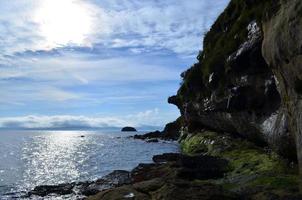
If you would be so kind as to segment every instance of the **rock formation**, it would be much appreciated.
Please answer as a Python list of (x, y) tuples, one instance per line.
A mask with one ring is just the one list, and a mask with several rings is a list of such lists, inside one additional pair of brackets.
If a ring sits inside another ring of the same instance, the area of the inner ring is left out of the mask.
[(201, 129), (206, 129), (236, 134), (251, 141), (260, 146), (268, 146), (281, 155), (291, 160), (296, 160), (296, 143), (298, 151), (299, 160), (302, 160), (301, 149), (301, 121), (300, 112), (302, 104), (299, 100), (299, 91), (302, 90), (299, 54), (301, 50), (301, 15), (302, 7), (300, 1), (296, 0), (283, 1), (261, 0), (233, 0), (217, 20), (205, 37), (203, 49), (198, 56), (199, 62), (182, 74), (183, 82), (176, 96), (170, 97), (169, 102), (175, 104), (180, 110), (184, 119), (184, 135), (189, 135)]

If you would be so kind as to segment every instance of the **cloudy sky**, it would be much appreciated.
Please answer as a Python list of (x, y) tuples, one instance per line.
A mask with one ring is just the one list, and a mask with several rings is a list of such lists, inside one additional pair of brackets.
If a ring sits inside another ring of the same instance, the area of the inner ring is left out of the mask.
[(179, 74), (195, 62), (197, 53), (202, 47), (202, 36), (209, 28), (220, 12), (226, 7), (228, 0), (218, 0), (214, 1), (204, 0), (98, 0), (10, 0), (0, 2), (0, 105), (0, 127), (19, 127), (32, 128), (66, 126), (83, 126), (98, 127), (131, 125), (135, 126), (148, 125), (160, 126), (177, 118), (179, 114), (178, 110), (172, 105), (167, 104), (167, 97), (175, 94), (179, 86), (180, 80)]

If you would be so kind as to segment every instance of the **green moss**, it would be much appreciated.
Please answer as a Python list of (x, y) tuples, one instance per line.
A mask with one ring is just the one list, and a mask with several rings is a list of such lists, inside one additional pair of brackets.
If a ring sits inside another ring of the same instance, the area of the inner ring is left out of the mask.
[(189, 155), (204, 154), (215, 156), (219, 156), (226, 159), (230, 161), (230, 166), (232, 169), (232, 175), (243, 174), (248, 174), (270, 172), (276, 172), (281, 173), (286, 166), (285, 162), (281, 159), (274, 153), (267, 153), (262, 149), (257, 147), (251, 143), (245, 140), (232, 138), (231, 136), (218, 134), (214, 132), (207, 131), (205, 132), (199, 133), (189, 136), (181, 141), (181, 146), (182, 152)]
[(186, 136), (188, 137), (179, 144), (181, 144), (181, 148), (182, 152), (189, 155), (193, 155), (197, 154), (206, 153), (208, 149), (205, 143), (205, 138), (201, 135), (203, 134), (198, 134), (196, 135), (190, 136)]
[(298, 176), (292, 175), (280, 175), (278, 176), (266, 176), (260, 177), (256, 179), (249, 183), (249, 186), (253, 187), (257, 186), (261, 186), (268, 187), (275, 189), (286, 189), (291, 188), (294, 186), (298, 186), (299, 184), (299, 180)]
[[(225, 177), (221, 179), (205, 180), (201, 180), (204, 182), (208, 182), (213, 184), (222, 186), (225, 190), (234, 192), (243, 191), (254, 191), (254, 188), (258, 188), (259, 191), (254, 194), (256, 199), (267, 199), (267, 192), (273, 194), (279, 195), (281, 196), (294, 193), (299, 190), (299, 182), (298, 173), (295, 167), (289, 168), (286, 161), (273, 152), (267, 151), (243, 139), (235, 138), (231, 135), (225, 133), (221, 134), (209, 131), (197, 133), (188, 136), (181, 141), (181, 146), (184, 153), (191, 155), (200, 154), (216, 156), (223, 158), (229, 161), (229, 172), (225, 174)], [(194, 180), (198, 182), (200, 180)]]
[(181, 149), (184, 154), (192, 155), (201, 154), (205, 154), (215, 156), (219, 156), (221, 152), (231, 147), (232, 143), (229, 141), (227, 136), (225, 135), (220, 135), (214, 132), (209, 131), (205, 131), (205, 132), (198, 133), (193, 135), (189, 135), (180, 142), (181, 146)]
[[(291, 168), (287, 167), (287, 162), (276, 154), (270, 151), (266, 151), (262, 148), (258, 147), (251, 143), (241, 138), (235, 138), (231, 135), (225, 133), (221, 134), (209, 131), (205, 131), (189, 135), (181, 141), (181, 146), (183, 153), (191, 155), (201, 154), (215, 156), (223, 158), (229, 161), (229, 172), (225, 174), (225, 177), (220, 179), (206, 180), (195, 180), (196, 183), (209, 183), (222, 186), (225, 190), (234, 192), (243, 191), (252, 191), (251, 195), (257, 199), (268, 199), (268, 193), (280, 196), (285, 196), (297, 192), (299, 188), (299, 183), (298, 173), (295, 167)], [(257, 188), (256, 192), (252, 192), (256, 189)]]
[(233, 170), (232, 169), (231, 175), (235, 176), (236, 175), (240, 174), (241, 175), (248, 175), (258, 173), (272, 172), (277, 173), (282, 172), (285, 167), (285, 165), (282, 161), (277, 155), (273, 154), (267, 154), (257, 149), (238, 149), (234, 150), (223, 153), (222, 157), (226, 158), (230, 161), (230, 165)]

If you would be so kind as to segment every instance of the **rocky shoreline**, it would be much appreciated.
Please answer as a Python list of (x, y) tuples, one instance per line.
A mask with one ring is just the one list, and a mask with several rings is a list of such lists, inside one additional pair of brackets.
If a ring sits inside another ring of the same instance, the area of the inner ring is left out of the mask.
[(131, 171), (117, 170), (100, 179), (90, 182), (71, 183), (52, 186), (38, 186), (28, 193), (25, 197), (54, 197), (63, 196), (76, 199), (103, 200), (131, 199), (142, 200), (176, 200), (199, 199), (211, 200), (230, 199), (264, 199), (295, 200), (302, 199), (302, 195), (299, 191), (299, 184), (297, 164), (291, 163), (275, 154), (267, 149), (261, 148), (239, 137), (235, 137), (230, 134), (205, 131), (190, 136), (180, 142), (182, 153), (169, 153), (153, 156), (153, 163), (145, 164), (140, 164)]

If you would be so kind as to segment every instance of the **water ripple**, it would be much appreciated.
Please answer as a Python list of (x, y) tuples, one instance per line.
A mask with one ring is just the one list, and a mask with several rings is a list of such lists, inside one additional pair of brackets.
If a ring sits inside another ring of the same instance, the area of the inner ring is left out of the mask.
[[(91, 131), (45, 131), (43, 132), (10, 132), (6, 133), (0, 132), (1, 136), (0, 147), (0, 197), (5, 192), (26, 191), (38, 185), (49, 185), (77, 181), (92, 180), (100, 177), (116, 169), (127, 170), (131, 169), (141, 162), (151, 162), (152, 155), (167, 152), (173, 152), (178, 151), (178, 146), (173, 143), (146, 143), (142, 141), (128, 139), (124, 133), (103, 133)], [(117, 136), (122, 137), (117, 140)]]

